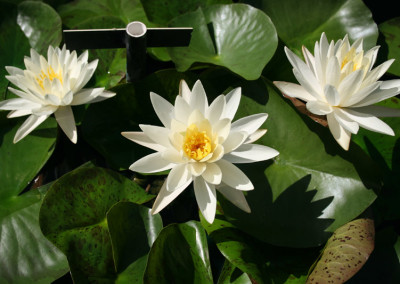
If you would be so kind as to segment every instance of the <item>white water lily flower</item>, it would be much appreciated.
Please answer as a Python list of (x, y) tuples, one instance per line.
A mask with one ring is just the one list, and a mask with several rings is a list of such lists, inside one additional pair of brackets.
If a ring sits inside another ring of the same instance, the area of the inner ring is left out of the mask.
[(348, 151), (351, 135), (357, 133), (360, 126), (372, 131), (390, 135), (394, 135), (393, 130), (376, 116), (400, 116), (400, 110), (371, 105), (394, 96), (400, 93), (400, 80), (378, 81), (391, 65), (394, 60), (389, 60), (372, 69), (376, 59), (379, 47), (377, 46), (365, 52), (362, 46), (363, 40), (359, 39), (350, 46), (347, 35), (341, 40), (329, 44), (324, 32), (319, 42), (316, 42), (313, 55), (303, 46), (304, 62), (285, 46), (285, 51), (290, 62), (293, 67), (293, 72), (300, 85), (286, 82), (273, 82), (286, 95), (305, 101), (307, 109), (312, 113), (319, 115), (326, 115), (330, 131), (341, 147)]
[(142, 132), (122, 132), (123, 136), (139, 144), (157, 151), (140, 159), (130, 166), (131, 171), (151, 173), (172, 169), (169, 174), (160, 191), (151, 212), (155, 215), (176, 198), (189, 184), (193, 182), (195, 195), (200, 210), (207, 221), (211, 224), (215, 218), (216, 206), (216, 188), (220, 191), (227, 199), (246, 212), (251, 212), (242, 191), (253, 190), (253, 185), (247, 176), (237, 167), (232, 163), (248, 163), (270, 159), (280, 154), (275, 150), (267, 146), (250, 144), (265, 134), (266, 130), (258, 130), (267, 118), (265, 113), (248, 116), (231, 123), (237, 110), (241, 96), (241, 88), (236, 88), (226, 95), (220, 95), (209, 105), (204, 89), (200, 81), (196, 82), (191, 92), (185, 81), (181, 81), (180, 88), (180, 94), (176, 98), (174, 106), (156, 93), (150, 93), (151, 102), (157, 115), (164, 126), (140, 125)]
[(49, 46), (47, 60), (32, 49), (30, 53), (31, 57), (25, 57), (24, 61), (26, 69), (24, 70), (15, 67), (7, 66), (6, 69), (10, 75), (5, 77), (20, 89), (9, 88), (10, 91), (19, 97), (0, 102), (0, 110), (11, 110), (7, 117), (10, 118), (30, 115), (21, 126), (18, 130), (14, 138), (14, 143), (18, 142), (32, 131), (53, 113), (59, 125), (63, 131), (73, 143), (77, 143), (77, 134), (75, 122), (71, 106), (97, 102), (113, 97), (115, 93), (105, 91), (104, 88), (82, 89), (92, 76), (97, 66), (98, 59), (88, 63), (88, 52), (86, 51), (78, 57), (75, 51), (71, 52), (65, 49), (65, 44), (62, 50)]

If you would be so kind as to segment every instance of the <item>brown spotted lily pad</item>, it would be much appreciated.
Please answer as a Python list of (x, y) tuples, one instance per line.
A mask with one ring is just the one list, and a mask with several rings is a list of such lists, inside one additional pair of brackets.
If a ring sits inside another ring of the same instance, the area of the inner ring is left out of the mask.
[(306, 283), (309, 284), (335, 284), (344, 283), (358, 272), (368, 259), (374, 248), (374, 237), (375, 233), (373, 220), (369, 219), (358, 219), (348, 223), (337, 229), (328, 241), (319, 261), (316, 264), (314, 269), (308, 278)]

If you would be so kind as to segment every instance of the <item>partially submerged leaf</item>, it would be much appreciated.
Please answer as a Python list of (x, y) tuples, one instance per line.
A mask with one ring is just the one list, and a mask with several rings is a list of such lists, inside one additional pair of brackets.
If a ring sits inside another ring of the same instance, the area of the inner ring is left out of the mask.
[(375, 232), (373, 219), (358, 219), (348, 223), (336, 230), (332, 236), (328, 241), (320, 259), (317, 263), (314, 269), (307, 280), (307, 284), (326, 283), (333, 283), (337, 284), (345, 282), (358, 272), (368, 259), (374, 248), (374, 238)]

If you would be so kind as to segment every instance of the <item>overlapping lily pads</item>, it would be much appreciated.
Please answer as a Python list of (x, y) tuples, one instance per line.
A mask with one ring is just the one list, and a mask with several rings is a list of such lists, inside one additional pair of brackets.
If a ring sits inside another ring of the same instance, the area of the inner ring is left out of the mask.
[(68, 268), (65, 257), (44, 237), (40, 230), (38, 222), (38, 215), (41, 202), (46, 189), (38, 189), (19, 195), (28, 186), (50, 157), (54, 149), (57, 132), (55, 119), (50, 118), (29, 135), (16, 144), (12, 143), (14, 136), (24, 119), (6, 119), (6, 112), (0, 112), (0, 229), (0, 252), (0, 282), (13, 283), (32, 281), (39, 283), (55, 280), (66, 272)]
[[(83, 167), (70, 172), (59, 179), (51, 186), (43, 202), (40, 212), (40, 225), (45, 236), (55, 244), (67, 257), (73, 278), (75, 282), (108, 281), (117, 279), (118, 274), (127, 268), (128, 264), (145, 255), (145, 246), (149, 247), (149, 242), (144, 236), (148, 235), (153, 240), (160, 222), (157, 218), (148, 215), (149, 209), (139, 209), (126, 204), (113, 207), (115, 203), (122, 201), (128, 201), (136, 203), (143, 203), (154, 197), (126, 178), (112, 171), (101, 168), (91, 168)], [(141, 219), (143, 223), (133, 224), (129, 222), (121, 223), (122, 211), (129, 215)], [(133, 236), (140, 237), (141, 242), (132, 246), (128, 240)], [(131, 254), (123, 250), (128, 248), (134, 250), (136, 245), (140, 248), (135, 251), (131, 251)], [(129, 235), (135, 230), (135, 236)]]
[(249, 80), (257, 79), (261, 74), (262, 70), (273, 55), (277, 46), (277, 36), (275, 28), (269, 17), (263, 12), (248, 5), (240, 4), (233, 4), (229, 5), (214, 5), (188, 13), (173, 19), (170, 24), (177, 27), (184, 26), (193, 27), (194, 29), (189, 47), (178, 47), (169, 49), (170, 56), (176, 65), (178, 71), (185, 71), (195, 62), (209, 63), (226, 67), (232, 71)]

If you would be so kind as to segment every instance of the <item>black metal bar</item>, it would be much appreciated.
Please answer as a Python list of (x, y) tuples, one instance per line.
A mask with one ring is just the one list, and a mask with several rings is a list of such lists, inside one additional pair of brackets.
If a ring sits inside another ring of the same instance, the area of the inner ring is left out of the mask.
[(136, 81), (141, 78), (144, 72), (146, 62), (147, 34), (147, 27), (143, 23), (139, 22), (132, 22), (127, 25), (126, 32), (126, 49), (127, 53), (126, 72), (126, 78), (127, 82), (132, 82)]

